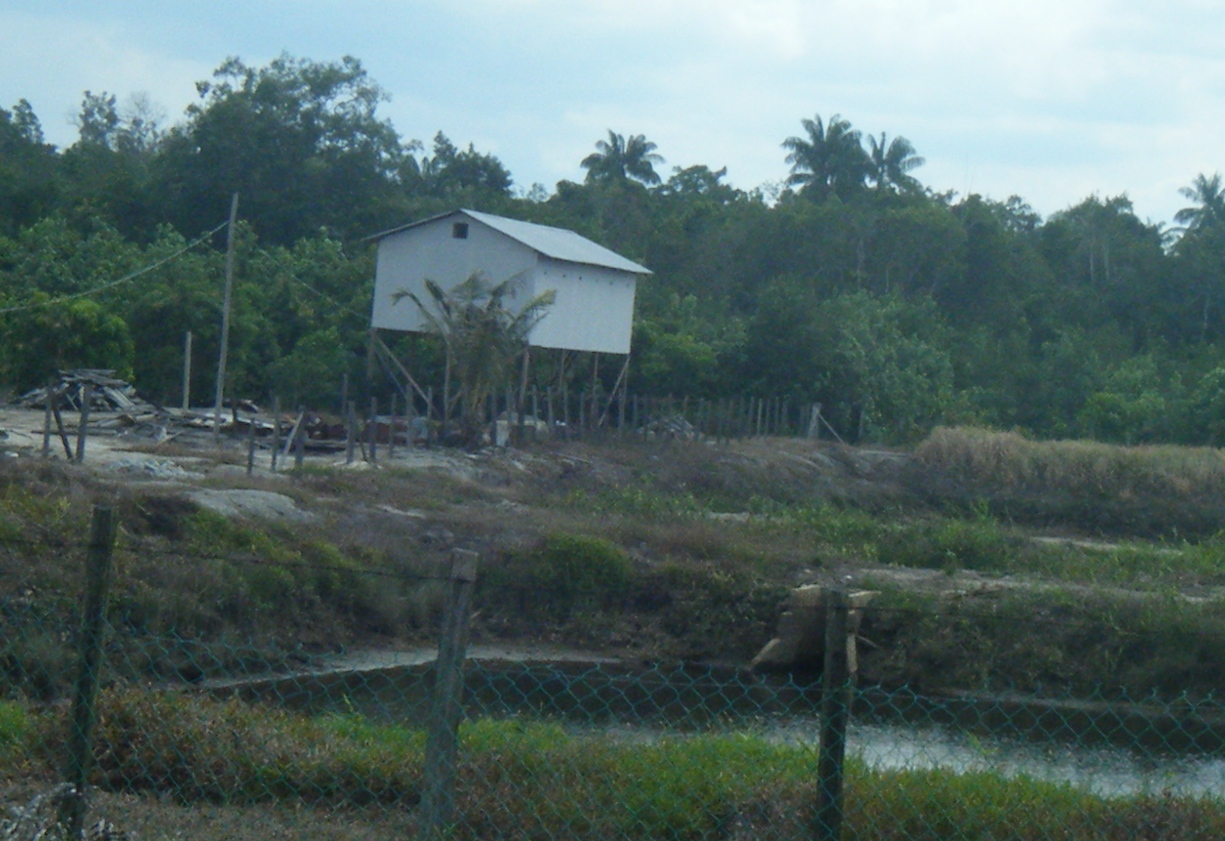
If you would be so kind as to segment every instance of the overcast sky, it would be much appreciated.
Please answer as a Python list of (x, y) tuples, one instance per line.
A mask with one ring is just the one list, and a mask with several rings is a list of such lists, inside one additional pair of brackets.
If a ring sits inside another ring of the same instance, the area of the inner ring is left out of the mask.
[(782, 140), (801, 133), (800, 118), (840, 114), (865, 133), (905, 135), (928, 163), (914, 174), (933, 189), (1026, 199), (1044, 217), (1094, 195), (1130, 195), (1141, 218), (1167, 223), (1186, 202), (1177, 192), (1198, 174), (1225, 169), (1225, 4), (1217, 0), (578, 0), (247, 0), (231, 3), (167, 0), (4, 0), (0, 8), (0, 108), (29, 99), (50, 141), (64, 147), (76, 139), (72, 120), (84, 90), (147, 95), (174, 123), (195, 98), (195, 85), (230, 55), (258, 67), (281, 53), (325, 62), (353, 54), (392, 97), (381, 109), (404, 137), (428, 141), (441, 129), (456, 143), (498, 155), (522, 188), (583, 177), (579, 162), (610, 129), (622, 134), (645, 134), (672, 166), (728, 167), (728, 182), (746, 190), (787, 177)]

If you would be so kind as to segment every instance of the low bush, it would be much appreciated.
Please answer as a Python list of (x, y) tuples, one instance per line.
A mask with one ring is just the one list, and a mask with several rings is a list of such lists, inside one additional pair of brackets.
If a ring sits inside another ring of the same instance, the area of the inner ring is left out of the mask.
[(510, 555), (503, 564), (490, 567), (481, 581), (481, 598), (495, 610), (509, 596), (525, 615), (540, 615), (557, 620), (564, 620), (577, 611), (598, 611), (623, 605), (632, 576), (632, 565), (625, 551), (608, 540), (582, 535), (555, 534), (547, 536), (537, 547)]

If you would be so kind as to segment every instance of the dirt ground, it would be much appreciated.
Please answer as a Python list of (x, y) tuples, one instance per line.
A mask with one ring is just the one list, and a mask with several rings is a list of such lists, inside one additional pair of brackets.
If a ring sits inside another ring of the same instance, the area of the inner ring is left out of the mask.
[[(904, 452), (831, 446), (795, 439), (747, 439), (700, 456), (660, 443), (652, 448), (603, 448), (575, 442), (527, 451), (500, 449), (472, 453), (436, 448), (380, 448), (377, 468), (359, 458), (347, 464), (344, 452), (307, 453), (307, 467), (352, 472), (379, 469), (437, 472), (490, 491), (475, 519), (513, 541), (514, 521), (549, 514), (525, 509), (513, 487), (530, 485), (611, 487), (629, 481), (635, 471), (652, 470), (658, 479), (678, 489), (719, 490), (719, 485), (734, 486), (741, 495), (745, 484), (759, 483), (772, 494), (789, 487), (792, 494), (835, 494), (880, 505), (904, 494), (897, 487), (898, 475), (909, 456)], [(199, 505), (230, 517), (254, 517), (276, 522), (311, 522), (320, 510), (345, 510), (367, 529), (399, 532), (409, 520), (416, 532), (435, 528), (448, 539), (457, 519), (453, 515), (440, 525), (435, 516), (379, 498), (344, 499), (322, 496), (304, 506), (301, 494), (289, 493), (292, 457), (280, 456), (275, 473), (269, 448), (257, 448), (253, 472), (247, 475), (247, 442), (223, 435), (218, 446), (209, 430), (181, 429), (162, 441), (140, 434), (90, 434), (84, 461), (78, 469), (109, 483), (181, 494)], [(853, 587), (883, 581), (913, 590), (965, 596), (1018, 588), (1039, 589), (1049, 585), (1021, 576), (983, 574), (972, 570), (923, 570), (847, 559), (815, 568), (800, 567), (794, 583), (835, 583)], [(0, 406), (0, 458), (33, 459), (42, 456), (44, 416), (42, 410)], [(1112, 544), (1066, 536), (1034, 535), (1035, 541), (1077, 544), (1108, 551)], [(62, 464), (67, 459), (62, 441), (52, 436), (49, 458)], [(728, 512), (714, 516), (719, 522), (744, 523), (751, 518), (747, 512)], [(1199, 600), (1225, 597), (1225, 587), (1220, 591), (1186, 593), (1188, 598)], [(66, 415), (70, 445), (75, 451), (75, 417)], [(117, 417), (95, 412), (95, 422)], [(379, 651), (375, 657), (395, 656), (395, 652)]]

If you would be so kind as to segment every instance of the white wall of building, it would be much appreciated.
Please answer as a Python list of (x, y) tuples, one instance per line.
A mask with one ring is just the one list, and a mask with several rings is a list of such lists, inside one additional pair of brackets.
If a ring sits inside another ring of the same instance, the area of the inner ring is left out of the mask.
[[(485, 272), (496, 284), (520, 272), (530, 272), (536, 266), (537, 252), (512, 239), (479, 223), (469, 223), (467, 239), (453, 237), (453, 223), (466, 221), (461, 217), (451, 217), (389, 235), (379, 242), (372, 319), (372, 328), (419, 332), (428, 326), (415, 303), (409, 298), (394, 299), (397, 292), (409, 291), (427, 304), (431, 301), (423, 283), (427, 277), (448, 290), (478, 271)], [(531, 278), (525, 280), (525, 295)]]
[[(552, 289), (556, 299), (530, 336), (532, 346), (622, 354), (629, 354), (637, 275), (617, 269), (550, 259), (513, 238), (462, 215), (457, 214), (388, 235), (379, 242), (372, 319), (372, 328), (412, 332), (428, 330), (427, 322), (411, 298), (394, 299), (399, 291), (409, 291), (428, 304), (430, 299), (423, 282), (428, 278), (449, 289), (480, 270), (496, 283), (521, 273), (525, 281), (519, 297), (524, 301)], [(455, 223), (467, 223), (467, 238), (456, 238), (453, 233)]]
[(604, 267), (555, 261), (541, 256), (534, 275), (533, 295), (551, 289), (555, 291), (554, 303), (532, 333), (531, 344), (540, 347), (622, 354), (628, 354), (630, 350), (635, 294), (636, 276)]

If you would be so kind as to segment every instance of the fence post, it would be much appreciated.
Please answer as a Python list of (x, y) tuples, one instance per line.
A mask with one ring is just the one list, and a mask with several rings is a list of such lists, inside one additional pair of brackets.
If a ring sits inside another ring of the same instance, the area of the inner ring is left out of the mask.
[(370, 413), (368, 425), (369, 451), (369, 460), (372, 465), (377, 465), (377, 427), (378, 405), (377, 397), (372, 397), (370, 404)]
[(852, 643), (849, 613), (850, 601), (845, 590), (832, 587), (824, 593), (826, 621), (820, 740), (819, 744), (817, 801), (814, 834), (819, 841), (840, 841), (843, 812), (843, 772), (846, 736), (852, 692), (852, 674), (849, 654)]
[(45, 459), (50, 457), (53, 414), (53, 393), (55, 389), (54, 381), (48, 381), (45, 395), (43, 441), (41, 455)]
[(294, 447), (294, 460), (295, 470), (300, 471), (304, 464), (305, 442), (306, 436), (305, 425), (307, 421), (307, 413), (304, 407), (300, 411), (298, 423), (295, 428), (293, 441)]
[(347, 403), (346, 420), (346, 464), (352, 464), (355, 458), (356, 438), (356, 428), (355, 404), (351, 401)]
[(397, 430), (397, 396), (395, 391), (392, 391), (390, 398), (389, 414), (390, 414), (389, 432), (388, 451), (388, 460), (394, 459)]
[(87, 427), (89, 420), (93, 391), (92, 384), (86, 383), (83, 389), (83, 394), (81, 401), (75, 461), (82, 464), (85, 458), (87, 435)]
[(249, 420), (248, 435), (248, 447), (246, 473), (250, 477), (253, 473), (255, 460), (256, 442), (256, 424), (258, 420), (258, 414), (253, 414)]
[(463, 664), (466, 654), (468, 616), (476, 573), (478, 556), (474, 551), (456, 550), (452, 557), (448, 603), (441, 633), (435, 669), (435, 682), (432, 714), (427, 738), (419, 836), (422, 841), (433, 841), (446, 837), (448, 828), (453, 822), (455, 769), (458, 750), (458, 728), (462, 710)]
[(280, 446), (280, 429), (281, 417), (279, 400), (279, 396), (273, 396), (273, 438), (271, 452), (270, 466), (271, 472), (276, 473), (277, 469), (277, 462)]
[(58, 816), (69, 838), (80, 838), (86, 811), (85, 788), (93, 757), (93, 731), (97, 719), (96, 698), (102, 651), (106, 601), (111, 579), (113, 549), (116, 532), (114, 509), (98, 505), (93, 510), (87, 565), (85, 601), (79, 640), (79, 663), (67, 743), (67, 762), (64, 773), (65, 782), (73, 786), (74, 794), (63, 802)]

